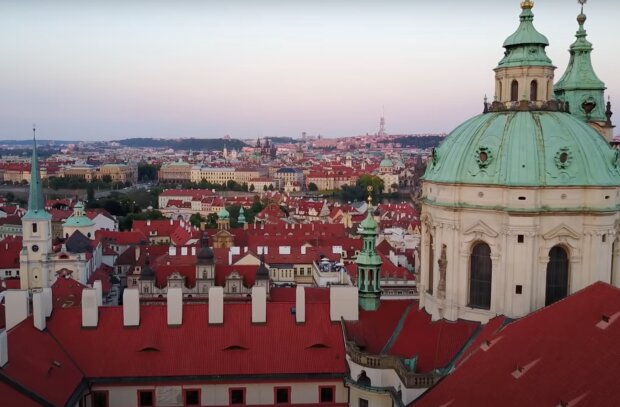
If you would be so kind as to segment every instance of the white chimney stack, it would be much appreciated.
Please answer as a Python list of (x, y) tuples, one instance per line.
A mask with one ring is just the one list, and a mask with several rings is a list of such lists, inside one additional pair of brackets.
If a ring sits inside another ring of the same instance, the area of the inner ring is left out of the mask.
[(296, 323), (305, 323), (305, 287), (297, 285), (296, 290)]
[(252, 323), (257, 324), (262, 324), (266, 323), (266, 291), (265, 287), (253, 286), (251, 295), (252, 299)]
[(136, 288), (126, 288), (123, 292), (123, 325), (126, 327), (135, 327), (139, 326), (140, 322), (140, 313), (139, 294), (139, 290)]
[(342, 318), (349, 321), (357, 321), (359, 318), (358, 293), (357, 287), (341, 286), (332, 286), (330, 289), (330, 317), (332, 321), (338, 321)]
[(94, 288), (96, 292), (97, 304), (98, 306), (102, 306), (103, 305), (102, 288), (102, 284), (101, 280), (95, 280), (93, 284), (93, 288)]
[(0, 368), (2, 367), (8, 363), (8, 350), (7, 335), (6, 330), (2, 330), (1, 332), (0, 330)]
[(224, 296), (223, 287), (210, 287), (208, 292), (209, 298), (208, 313), (208, 324), (223, 324), (223, 318)]
[(167, 294), (167, 321), (169, 326), (178, 326), (182, 325), (182, 311), (183, 294), (181, 288), (169, 288)]
[(98, 324), (98, 316), (97, 295), (96, 290), (91, 288), (85, 289), (84, 288), (82, 292), (82, 328), (96, 328)]
[(41, 331), (45, 330), (46, 326), (45, 305), (44, 294), (41, 292), (35, 292), (33, 295), (33, 321), (34, 327)]
[(7, 290), (5, 293), (5, 304), (6, 326), (7, 331), (26, 319), (29, 313), (28, 294), (27, 290)]
[(50, 287), (45, 287), (47, 288), (43, 288), (43, 292), (45, 308), (45, 315), (46, 317), (50, 317), (53, 309), (53, 301), (52, 292)]

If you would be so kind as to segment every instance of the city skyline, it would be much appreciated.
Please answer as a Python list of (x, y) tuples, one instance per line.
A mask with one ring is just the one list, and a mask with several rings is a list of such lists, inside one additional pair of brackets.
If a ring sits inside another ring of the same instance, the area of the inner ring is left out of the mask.
[[(484, 94), (492, 100), (495, 74), (488, 68), (496, 66), (504, 51), (497, 39), (509, 36), (518, 26), (519, 1), (493, 2), (486, 0), (470, 3), (445, 0), (442, 4), (398, 1), (332, 2), (237, 1), (223, 2), (142, 2), (138, 1), (97, 3), (57, 2), (52, 5), (33, 1), (11, 2), (0, 6), (6, 21), (0, 28), (0, 36), (8, 63), (0, 68), (0, 139), (23, 139), (31, 137), (31, 123), (36, 123), (41, 139), (109, 140), (133, 137), (149, 137), (244, 138), (287, 136), (299, 137), (301, 132), (328, 137), (344, 137), (376, 132), (384, 106), (388, 133), (448, 132), (465, 119), (481, 112)], [(620, 80), (614, 73), (613, 39), (620, 35), (620, 29), (615, 22), (620, 13), (620, 3), (604, 0), (586, 3), (588, 39), (594, 44), (593, 67), (605, 84), (614, 107), (620, 97)], [(567, 67), (569, 46), (574, 40), (578, 2), (551, 0), (535, 2), (535, 27), (550, 40), (547, 52), (556, 67), (556, 82)]]

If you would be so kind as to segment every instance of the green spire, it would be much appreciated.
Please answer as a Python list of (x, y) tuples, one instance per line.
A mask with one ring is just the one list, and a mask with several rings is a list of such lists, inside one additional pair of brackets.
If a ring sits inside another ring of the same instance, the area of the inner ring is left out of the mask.
[(503, 45), (506, 49), (504, 57), (499, 63), (497, 68), (501, 68), (519, 66), (553, 66), (545, 51), (545, 47), (549, 45), (548, 39), (536, 30), (533, 24), (534, 15), (532, 12), (533, 2), (526, 0), (521, 5), (522, 11), (520, 15), (520, 24), (516, 31), (506, 39)]
[(51, 217), (45, 210), (45, 205), (42, 189), (39, 164), (36, 141), (36, 129), (33, 127), (33, 149), (31, 161), (31, 180), (29, 188), (28, 209), (27, 213), (24, 216), (25, 219), (46, 219)]
[(604, 93), (606, 86), (595, 74), (591, 61), (592, 44), (587, 39), (587, 34), (584, 26), (586, 19), (582, 6), (581, 12), (577, 18), (579, 26), (576, 36), (576, 40), (569, 48), (570, 58), (568, 66), (564, 74), (554, 87), (554, 92), (558, 100), (569, 103), (569, 111), (575, 116), (584, 121), (597, 121), (602, 122), (606, 121)]
[(359, 304), (365, 310), (373, 311), (379, 308), (381, 291), (380, 286), (380, 272), (382, 261), (375, 248), (378, 226), (372, 215), (373, 209), (370, 195), (373, 187), (369, 187), (368, 207), (367, 216), (361, 223), (359, 233), (362, 237), (363, 241), (363, 246), (361, 252), (357, 255), (356, 264), (358, 269), (357, 282), (359, 297)]
[(244, 215), (244, 211), (243, 206), (241, 206), (239, 211), (238, 222), (240, 224), (244, 224), (246, 223), (246, 219)]

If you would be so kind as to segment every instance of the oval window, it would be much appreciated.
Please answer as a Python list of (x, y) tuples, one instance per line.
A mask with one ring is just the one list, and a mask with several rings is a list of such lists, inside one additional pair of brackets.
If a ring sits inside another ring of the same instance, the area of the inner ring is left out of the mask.
[(485, 152), (483, 151), (479, 153), (479, 158), (481, 162), (486, 162), (488, 159), (488, 154)]

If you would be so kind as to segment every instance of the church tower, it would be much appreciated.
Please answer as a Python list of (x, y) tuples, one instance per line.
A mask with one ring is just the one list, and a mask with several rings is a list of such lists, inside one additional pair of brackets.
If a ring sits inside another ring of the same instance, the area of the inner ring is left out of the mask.
[(356, 259), (357, 271), (357, 283), (359, 295), (359, 304), (364, 310), (373, 311), (379, 309), (381, 292), (380, 285), (380, 272), (382, 261), (375, 248), (377, 233), (378, 235), (378, 225), (374, 219), (372, 214), (373, 210), (371, 198), (372, 187), (369, 187), (368, 207), (367, 216), (365, 220), (361, 222), (360, 227), (359, 234), (362, 235), (363, 243), (362, 251), (358, 255)]
[(587, 35), (584, 25), (586, 21), (586, 16), (583, 12), (583, 5), (585, 1), (581, 0), (582, 8), (577, 20), (579, 27), (576, 33), (576, 41), (569, 47), (570, 57), (568, 66), (564, 74), (554, 88), (555, 95), (558, 100), (568, 104), (568, 109), (571, 114), (590, 125), (609, 141), (613, 138), (613, 127), (611, 121), (611, 106), (610, 102), (605, 103), (604, 95), (605, 85), (595, 74), (591, 61), (592, 45), (587, 39)]
[(50, 287), (50, 274), (51, 270), (50, 255), (52, 251), (52, 237), (51, 216), (45, 209), (44, 204), (36, 142), (36, 135), (33, 139), (33, 149), (31, 163), (31, 178), (27, 213), (22, 217), (23, 239), (23, 246), (20, 255), (20, 283), (22, 289), (28, 289)]

